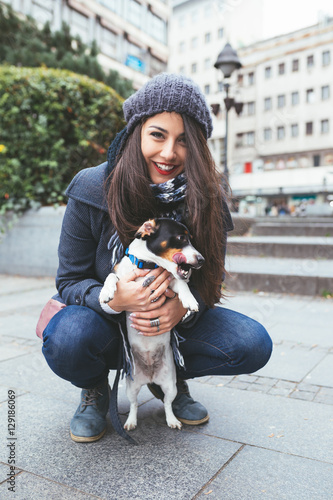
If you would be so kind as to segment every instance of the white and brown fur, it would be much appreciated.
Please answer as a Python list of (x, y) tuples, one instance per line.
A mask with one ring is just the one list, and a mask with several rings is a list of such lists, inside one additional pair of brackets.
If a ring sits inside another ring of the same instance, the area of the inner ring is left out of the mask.
[[(168, 286), (177, 294), (184, 307), (194, 311), (198, 311), (198, 305), (187, 284), (192, 268), (200, 268), (204, 261), (202, 255), (192, 246), (187, 228), (182, 224), (170, 219), (161, 218), (146, 221), (137, 232), (133, 241), (129, 246), (129, 254), (134, 255), (138, 259), (155, 263), (170, 272), (174, 278)], [(138, 331), (131, 327), (130, 313), (126, 313), (128, 339), (131, 346), (134, 362), (134, 375), (133, 380), (128, 376), (126, 380), (126, 393), (130, 403), (130, 412), (124, 427), (128, 430), (134, 429), (137, 424), (137, 396), (142, 386), (148, 383), (154, 383), (160, 386), (164, 394), (164, 403), (167, 425), (172, 428), (181, 428), (181, 424), (173, 413), (172, 403), (177, 394), (176, 381), (176, 371), (172, 348), (170, 342), (170, 332), (152, 336), (138, 335)], [(115, 272), (107, 277), (99, 297), (101, 304), (107, 304), (113, 297), (116, 290), (118, 279), (127, 274), (136, 267), (126, 255), (116, 267)], [(146, 278), (137, 278), (141, 280)]]

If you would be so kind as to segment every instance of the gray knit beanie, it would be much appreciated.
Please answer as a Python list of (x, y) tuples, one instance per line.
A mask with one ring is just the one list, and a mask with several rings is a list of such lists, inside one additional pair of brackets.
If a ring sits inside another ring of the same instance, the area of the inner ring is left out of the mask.
[(176, 74), (161, 73), (153, 78), (123, 103), (124, 116), (127, 123), (127, 131), (130, 133), (142, 118), (151, 116), (165, 111), (170, 112), (174, 111), (180, 114), (185, 114), (196, 120), (202, 127), (207, 140), (211, 136), (212, 130), (212, 120), (208, 106), (204, 96), (197, 84), (189, 78), (182, 75)]

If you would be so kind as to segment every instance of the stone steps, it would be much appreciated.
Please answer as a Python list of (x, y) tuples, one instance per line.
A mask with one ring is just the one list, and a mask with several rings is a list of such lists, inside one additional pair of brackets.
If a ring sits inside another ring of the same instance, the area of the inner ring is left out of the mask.
[(228, 240), (228, 250), (226, 262), (226, 268), (229, 274), (226, 278), (226, 285), (230, 290), (239, 291), (249, 291), (253, 290), (304, 295), (326, 295), (333, 292), (333, 218), (314, 217), (308, 218), (283, 217), (273, 218), (266, 217), (253, 219), (246, 233), (235, 232), (230, 234)]
[(226, 260), (226, 269), (228, 273), (225, 282), (229, 290), (234, 291), (260, 291), (301, 295), (319, 295), (324, 296), (328, 293), (333, 293), (333, 261), (327, 260), (264, 257), (232, 256), (228, 254)]
[(290, 222), (290, 218), (289, 221), (271, 221), (263, 222), (257, 221), (251, 228), (251, 235), (256, 236), (298, 236), (321, 237), (333, 237), (333, 223), (331, 220), (324, 222), (313, 222), (309, 221), (301, 222), (299, 220), (295, 220), (295, 222)]
[(228, 238), (228, 254), (233, 255), (267, 257), (310, 259), (333, 259), (333, 237), (317, 236), (318, 237), (295, 236), (238, 236), (232, 237)]

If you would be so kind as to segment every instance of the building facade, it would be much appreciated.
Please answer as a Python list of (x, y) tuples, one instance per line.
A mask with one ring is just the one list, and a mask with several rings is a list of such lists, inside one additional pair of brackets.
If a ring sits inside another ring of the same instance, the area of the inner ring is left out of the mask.
[(231, 182), (235, 196), (248, 201), (252, 210), (255, 203), (255, 213), (262, 213), (266, 205), (287, 206), (293, 211), (303, 202), (308, 203), (308, 213), (330, 213), (329, 203), (332, 199), (333, 191), (333, 19), (326, 19), (321, 23), (295, 32), (259, 42), (237, 51), (244, 67), (238, 72), (238, 85), (244, 105), (242, 114), (237, 118), (232, 119), (230, 143), (231, 169), (232, 173)]
[(228, 41), (236, 49), (243, 67), (232, 75), (230, 82), (230, 95), (243, 104), (243, 112), (238, 116), (233, 107), (229, 112), (228, 153), (229, 180), (234, 195), (240, 202), (240, 211), (263, 215), (272, 204), (293, 211), (306, 202), (308, 213), (330, 214), (333, 210), (329, 203), (333, 200), (333, 44), (333, 20), (325, 19), (320, 23), (310, 27), (270, 39), (262, 40), (263, 18), (263, 0), (250, 0), (246, 2), (209, 0), (175, 0), (170, 25), (170, 47), (169, 70), (189, 75), (199, 84), (216, 114), (214, 118), (214, 132), (209, 144), (216, 163), (222, 171), (225, 163), (224, 139), (225, 135), (225, 117), (223, 76), (213, 67), (219, 53)]
[(84, 43), (89, 45), (94, 39), (100, 50), (98, 57), (100, 63), (105, 70), (116, 70), (122, 76), (133, 81), (135, 88), (139, 88), (151, 77), (167, 68), (168, 54), (168, 23), (171, 11), (168, 0), (1, 0), (12, 6), (15, 11), (32, 16), (41, 26), (48, 20), (52, 30), (58, 30), (64, 20), (69, 25), (72, 35), (79, 35)]
[[(213, 67), (220, 52), (228, 41), (236, 48), (250, 43), (260, 38), (263, 27), (261, 12), (261, 0), (249, 0), (245, 2), (237, 0), (174, 0), (169, 32), (169, 60), (168, 67), (169, 71), (184, 74), (192, 78), (200, 86), (206, 97), (207, 103), (216, 109), (216, 105), (220, 107), (219, 113), (213, 116), (213, 135), (209, 142), (210, 148), (217, 165), (223, 170), (224, 159), (225, 115), (223, 105), (223, 75)], [(259, 12), (252, 18), (253, 11)], [(251, 16), (251, 23), (247, 22)]]

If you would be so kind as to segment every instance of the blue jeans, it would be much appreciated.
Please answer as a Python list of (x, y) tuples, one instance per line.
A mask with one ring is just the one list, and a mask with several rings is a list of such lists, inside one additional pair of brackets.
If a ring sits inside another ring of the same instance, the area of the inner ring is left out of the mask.
[[(180, 378), (186, 379), (210, 375), (235, 375), (255, 372), (268, 362), (272, 349), (272, 342), (265, 328), (254, 320), (237, 312), (221, 307), (217, 307), (204, 312), (192, 328), (177, 327), (179, 334), (185, 339), (179, 346), (185, 361), (185, 369), (177, 369), (177, 373)], [(62, 378), (81, 388), (92, 388), (99, 385), (108, 375), (109, 369), (117, 369), (120, 337), (118, 326), (89, 308), (81, 306), (67, 306), (53, 317), (44, 331), (43, 353), (51, 369)]]

